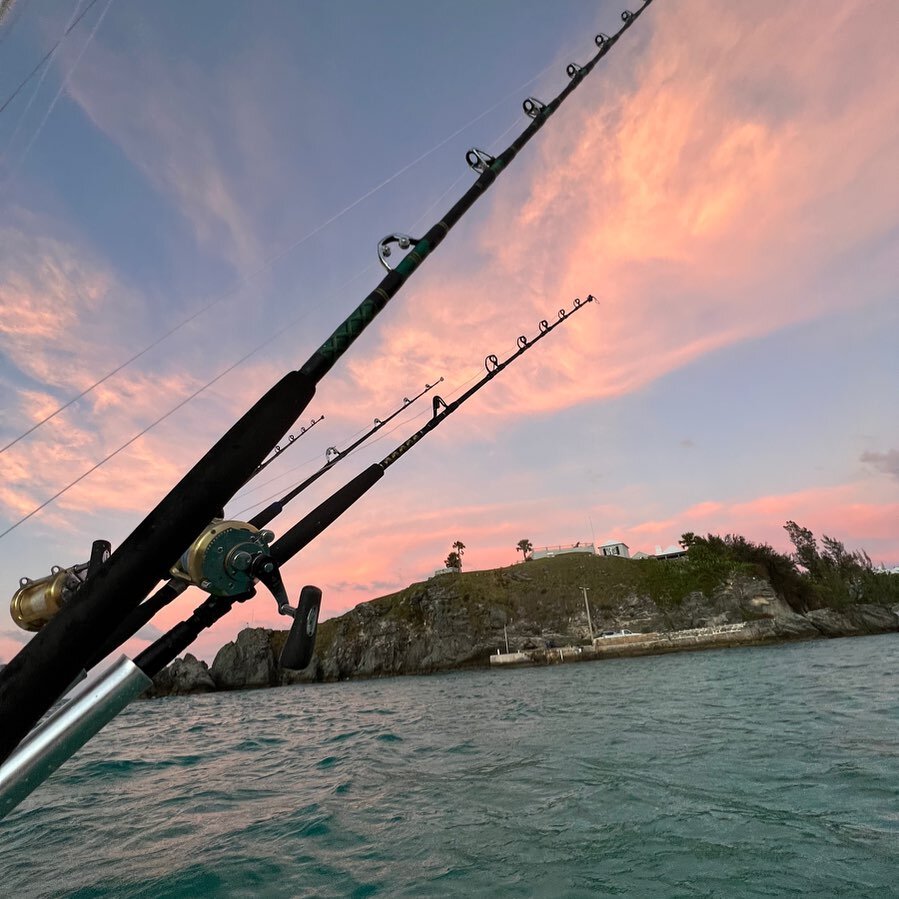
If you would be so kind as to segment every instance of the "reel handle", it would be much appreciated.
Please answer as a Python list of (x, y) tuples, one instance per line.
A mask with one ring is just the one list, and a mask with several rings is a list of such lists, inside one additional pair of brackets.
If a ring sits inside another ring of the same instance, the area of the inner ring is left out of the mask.
[(317, 587), (308, 584), (302, 588), (297, 610), (294, 614), (294, 620), (286, 641), (279, 657), (279, 664), (283, 669), (302, 670), (309, 665), (314, 651), (318, 619), (323, 592)]

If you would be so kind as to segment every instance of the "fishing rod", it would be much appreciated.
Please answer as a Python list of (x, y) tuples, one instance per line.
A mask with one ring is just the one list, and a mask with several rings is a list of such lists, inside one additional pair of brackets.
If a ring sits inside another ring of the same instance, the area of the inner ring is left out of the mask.
[[(285, 495), (245, 523), (240, 521), (217, 519), (209, 526), (219, 533), (218, 543), (220, 547), (225, 530), (242, 531), (251, 539), (258, 530), (259, 540), (268, 541), (274, 536), (263, 530), (286, 506), (319, 478), (390, 422), (403, 411), (443, 381), (442, 375), (434, 384), (426, 384), (424, 389), (412, 398), (404, 397), (402, 405), (384, 419), (375, 418), (373, 426), (342, 451), (330, 446), (326, 454), (328, 459), (324, 465)], [(85, 671), (89, 670), (133, 636), (161, 610), (193, 585), (190, 575), (192, 560), (194, 574), (199, 570), (198, 585), (203, 587), (202, 564), (197, 568), (197, 553), (189, 551), (172, 572), (174, 576), (129, 614), (105, 644), (101, 647), (87, 660)], [(195, 540), (192, 549), (198, 544)]]
[[(6, 757), (81, 672), (86, 663), (180, 557), (198, 534), (208, 533), (210, 523), (303, 412), (325, 376), (453, 228), (653, 1), (645, 0), (635, 12), (623, 11), (621, 28), (613, 35), (596, 35), (597, 52), (585, 65), (568, 64), (569, 84), (548, 104), (530, 96), (521, 104), (531, 123), (497, 158), (473, 147), (466, 155), (467, 164), (479, 175), (475, 182), (437, 223), (420, 239), (394, 232), (378, 242), (378, 255), (388, 273), (298, 370), (289, 372), (255, 403), (182, 479), (122, 543), (78, 585), (69, 584), (69, 593), (56, 614), (0, 673), (0, 761)], [(54, 588), (42, 578), (28, 596), (36, 603), (48, 601)], [(394, 269), (386, 262), (393, 245), (408, 252)]]
[[(303, 586), (296, 610), (290, 607), (279, 569), (351, 507), (396, 462), (496, 376), (586, 304), (594, 301), (592, 294), (583, 302), (576, 298), (570, 311), (560, 308), (556, 322), (540, 321), (538, 334), (529, 340), (523, 335), (518, 338), (518, 349), (502, 362), (492, 353), (485, 358), (486, 374), (450, 404), (435, 395), (432, 418), (391, 453), (346, 484), (285, 533), (271, 548), (270, 555), (261, 549), (247, 568), (254, 576), (228, 592), (210, 593), (186, 620), (180, 622), (132, 660), (123, 655), (94, 684), (77, 687), (70, 701), (31, 732), (0, 766), (0, 820), (154, 682), (153, 678), (194, 642), (201, 633), (226, 615), (234, 605), (255, 597), (255, 580), (262, 582), (277, 599), (279, 612), (294, 618), (278, 660), (281, 667), (300, 671), (308, 666), (313, 656), (322, 596), (322, 589), (311, 585)], [(211, 562), (233, 581), (235, 557), (209, 552)]]
[(295, 444), (298, 439), (306, 434), (317, 424), (325, 418), (323, 413), (318, 419), (312, 419), (308, 426), (302, 426), (298, 434), (292, 434), (288, 435), (287, 442), (284, 446), (277, 444), (274, 449), (270, 458), (258, 465), (249, 480), (253, 479), (278, 458), (291, 446)]
[(374, 419), (373, 426), (355, 441), (344, 449), (339, 451), (336, 447), (329, 447), (326, 452), (327, 462), (315, 472), (283, 496), (250, 519), (249, 523), (258, 528), (263, 528), (282, 512), (284, 507), (328, 471), (342, 459), (346, 457), (372, 436), (389, 423), (406, 408), (445, 380), (442, 376), (433, 384), (426, 383), (425, 388), (411, 399), (404, 397), (403, 404), (385, 419)]

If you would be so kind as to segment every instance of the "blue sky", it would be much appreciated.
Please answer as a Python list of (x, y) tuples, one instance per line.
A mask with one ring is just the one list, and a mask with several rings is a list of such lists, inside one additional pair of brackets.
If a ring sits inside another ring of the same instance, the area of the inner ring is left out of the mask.
[[(601, 300), (530, 353), (387, 474), (383, 483), (288, 570), (290, 584), (321, 583), (327, 615), (429, 575), (459, 538), (471, 568), (511, 563), (520, 537), (541, 544), (624, 538), (635, 550), (673, 543), (686, 530), (742, 533), (787, 549), (782, 524), (789, 518), (867, 549), (878, 562), (899, 563), (899, 455), (896, 270), (899, 211), (899, 84), (888, 32), (890, 4), (760, 3), (738, 8), (657, 0), (325, 381), (307, 413), (327, 419), (267, 473), (280, 479), (231, 509), (304, 477), (353, 434), (442, 374), (447, 399), (477, 372), (488, 351), (507, 356), (538, 321), (590, 292)], [(548, 100), (565, 85), (565, 64), (590, 58), (595, 32), (617, 30), (619, 7), (585, 2), (399, 5), (391, 3), (127, 4), (99, 0), (1, 117), (0, 436), (5, 442), (197, 312), (196, 318), (1, 456), (0, 530), (8, 527), (251, 350), (262, 349), (0, 542), (10, 594), (19, 578), (82, 559), (95, 536), (118, 543), (218, 435), (281, 374), (300, 363), (381, 278), (374, 245), (390, 231), (424, 232), (473, 181), (463, 156), (472, 145), (497, 152), (527, 125), (519, 104), (529, 93)], [(8, 96), (86, 4), (19, 0), (0, 24), (0, 99)], [(279, 530), (419, 426), (419, 417), (336, 469), (274, 529)], [(244, 622), (227, 619), (199, 647), (207, 657)], [(274, 625), (273, 604), (257, 599), (247, 618)], [(26, 637), (1, 624), (0, 657)], [(192, 606), (188, 595), (162, 618), (169, 625)]]

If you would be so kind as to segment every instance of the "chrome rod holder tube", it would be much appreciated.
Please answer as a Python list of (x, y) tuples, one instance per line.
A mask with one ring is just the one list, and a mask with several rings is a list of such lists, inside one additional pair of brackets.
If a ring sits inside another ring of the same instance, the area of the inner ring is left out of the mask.
[(129, 704), (152, 684), (152, 680), (129, 658), (123, 656), (93, 682), (79, 685), (62, 707), (53, 712), (32, 730), (0, 766), (0, 820), (4, 817)]

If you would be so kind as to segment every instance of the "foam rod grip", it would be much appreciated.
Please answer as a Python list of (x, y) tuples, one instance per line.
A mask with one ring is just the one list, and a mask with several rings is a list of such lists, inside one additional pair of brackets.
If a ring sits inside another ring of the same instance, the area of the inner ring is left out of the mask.
[(341, 488), (283, 534), (271, 547), (271, 557), (277, 566), (282, 566), (332, 524), (373, 486), (384, 476), (384, 470), (375, 462)]
[(309, 665), (314, 651), (318, 620), (322, 597), (322, 591), (315, 586), (307, 585), (302, 588), (298, 608), (286, 642), (280, 654), (279, 663), (282, 668), (297, 670), (305, 669)]

